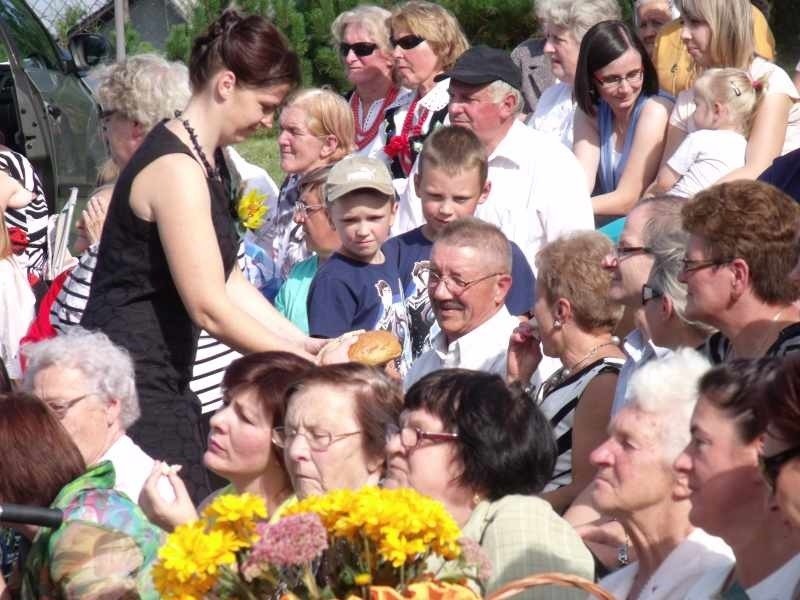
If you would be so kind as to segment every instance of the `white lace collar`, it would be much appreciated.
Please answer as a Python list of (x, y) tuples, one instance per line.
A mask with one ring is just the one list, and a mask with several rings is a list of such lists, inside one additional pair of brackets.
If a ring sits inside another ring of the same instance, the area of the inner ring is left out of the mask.
[(419, 106), (426, 108), (431, 111), (435, 112), (445, 108), (449, 104), (450, 98), (448, 89), (449, 87), (450, 78), (445, 78), (435, 84), (433, 88), (423, 97), (419, 101)]

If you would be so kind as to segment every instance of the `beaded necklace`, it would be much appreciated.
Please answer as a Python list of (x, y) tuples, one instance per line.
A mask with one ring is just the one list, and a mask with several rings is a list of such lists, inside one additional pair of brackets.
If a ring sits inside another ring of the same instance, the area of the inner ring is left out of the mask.
[(207, 173), (209, 178), (221, 181), (221, 173), (218, 167), (212, 167), (203, 150), (198, 140), (196, 133), (186, 118), (181, 119), (182, 111), (175, 111), (175, 117), (180, 121), (187, 132), (194, 149)]
[[(355, 126), (355, 141), (357, 149), (361, 150), (374, 140), (384, 119), (387, 107), (395, 100), (399, 92), (398, 88), (392, 86), (384, 98), (376, 117), (369, 128), (365, 130), (362, 126), (362, 122), (359, 116), (359, 110), (360, 98), (355, 90), (350, 99), (350, 106), (353, 114)], [(363, 123), (365, 127), (368, 122), (371, 110), (364, 117)]]

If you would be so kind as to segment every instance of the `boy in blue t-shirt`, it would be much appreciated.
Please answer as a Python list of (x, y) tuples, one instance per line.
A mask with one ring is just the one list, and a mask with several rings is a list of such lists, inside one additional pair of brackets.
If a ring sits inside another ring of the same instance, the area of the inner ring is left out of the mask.
[[(427, 270), (432, 246), (440, 230), (451, 221), (473, 215), (478, 205), (484, 202), (490, 191), (491, 182), (487, 180), (488, 160), (484, 146), (470, 129), (454, 126), (437, 128), (427, 139), (419, 156), (419, 169), (414, 182), (422, 203), (422, 210), (427, 224), (386, 241), (382, 249), (387, 256), (396, 256), (403, 285), (403, 292), (410, 331), (412, 361), (427, 349), (430, 330), (436, 324), (428, 295)], [(532, 269), (520, 248), (510, 241), (512, 258), (512, 286), (506, 298), (506, 307), (512, 315), (527, 315), (534, 303), (535, 279)]]
[(334, 338), (346, 332), (358, 329), (391, 331), (410, 352), (410, 341), (407, 334), (407, 323), (396, 256), (386, 256), (381, 247), (388, 237), (396, 210), (396, 205), (391, 175), (383, 162), (362, 156), (351, 156), (342, 160), (331, 169), (325, 184), (326, 210), (332, 225), (339, 235), (342, 245), (318, 271), (311, 285), (308, 298), (309, 334), (314, 337)]

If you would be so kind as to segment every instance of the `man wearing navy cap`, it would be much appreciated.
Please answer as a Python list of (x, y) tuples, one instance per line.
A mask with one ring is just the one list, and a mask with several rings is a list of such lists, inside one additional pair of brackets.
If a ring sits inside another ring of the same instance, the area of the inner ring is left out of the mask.
[[(583, 171), (574, 155), (559, 142), (542, 133), (527, 127), (518, 119), (523, 103), (520, 71), (506, 51), (481, 45), (470, 48), (456, 62), (450, 71), (438, 77), (450, 79), (449, 119), (451, 124), (471, 129), (484, 144), (489, 155), (489, 179), (491, 190), (487, 199), (476, 211), (476, 216), (498, 226), (508, 238), (518, 244), (535, 270), (535, 255), (543, 245), (570, 231), (594, 228), (593, 214)], [(403, 230), (422, 222), (420, 203), (413, 190), (413, 185), (409, 185), (407, 195), (401, 199), (400, 219)], [(416, 166), (408, 181), (413, 181)]]

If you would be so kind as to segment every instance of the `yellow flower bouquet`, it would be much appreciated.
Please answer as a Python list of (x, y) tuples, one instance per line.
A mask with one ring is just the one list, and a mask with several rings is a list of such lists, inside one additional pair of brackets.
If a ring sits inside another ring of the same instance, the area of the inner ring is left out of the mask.
[(464, 585), (469, 578), (477, 582), (488, 577), (487, 561), (476, 542), (460, 538), (458, 526), (442, 505), (411, 490), (388, 490), (366, 487), (359, 490), (340, 490), (302, 500), (287, 509), (280, 521), (267, 523), (263, 501), (249, 494), (220, 496), (204, 512), (199, 521), (176, 528), (159, 551), (159, 561), (154, 568), (154, 583), (164, 599), (189, 600), (204, 598), (249, 599), (290, 597), (312, 600), (355, 596), (373, 600), (397, 600), (401, 597), (422, 600), (475, 600), (477, 595)]
[(263, 225), (268, 209), (266, 204), (267, 195), (254, 188), (252, 188), (247, 191), (243, 191), (238, 201), (236, 209), (241, 226), (249, 230), (254, 230), (258, 229)]

